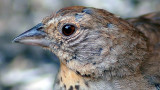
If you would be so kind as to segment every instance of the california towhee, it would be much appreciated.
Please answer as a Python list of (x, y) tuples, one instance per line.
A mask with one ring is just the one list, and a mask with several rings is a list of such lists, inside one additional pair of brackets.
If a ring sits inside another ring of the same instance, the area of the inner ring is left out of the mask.
[(42, 22), (29, 30), (23, 33), (13, 40), (16, 42), (25, 44), (41, 46), (51, 51), (56, 55), (57, 55), (60, 61), (60, 68), (54, 87), (55, 90), (156, 90), (160, 90), (160, 13), (153, 13), (149, 14), (139, 17), (125, 20), (118, 17), (113, 14), (106, 11), (107, 10), (79, 6), (69, 7), (62, 9), (50, 16), (45, 18)]

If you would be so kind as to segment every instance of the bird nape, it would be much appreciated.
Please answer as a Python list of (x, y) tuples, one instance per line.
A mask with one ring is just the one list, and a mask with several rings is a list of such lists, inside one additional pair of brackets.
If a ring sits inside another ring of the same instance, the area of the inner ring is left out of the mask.
[(47, 49), (51, 51), (59, 58), (60, 62), (60, 69), (55, 82), (54, 87), (55, 90), (155, 90), (155, 89), (159, 90), (160, 86), (160, 29), (160, 22), (158, 18), (160, 18), (160, 13), (158, 12), (149, 14), (135, 18), (123, 19), (105, 10), (101, 9), (79, 6), (74, 6), (61, 9), (52, 15), (47, 17), (40, 23), (34, 27), (15, 38), (14, 41), (20, 43), (24, 44), (40, 46)]

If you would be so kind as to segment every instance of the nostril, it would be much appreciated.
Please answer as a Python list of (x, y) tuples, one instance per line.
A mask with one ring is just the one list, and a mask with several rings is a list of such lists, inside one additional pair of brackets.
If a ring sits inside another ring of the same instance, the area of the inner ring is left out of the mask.
[(41, 30), (44, 29), (44, 24), (42, 23), (37, 24), (36, 26), (32, 27), (37, 30)]
[(43, 28), (44, 27), (41, 27), (37, 28), (37, 30), (42, 30)]

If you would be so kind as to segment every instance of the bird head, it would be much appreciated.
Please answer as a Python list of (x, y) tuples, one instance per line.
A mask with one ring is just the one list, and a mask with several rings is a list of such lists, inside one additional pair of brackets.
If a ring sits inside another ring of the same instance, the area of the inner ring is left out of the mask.
[(91, 8), (79, 6), (70, 7), (64, 8), (55, 13), (50, 16), (46, 17), (43, 21), (29, 30), (23, 33), (14, 39), (14, 43), (15, 42), (31, 45), (35, 45), (40, 46), (47, 49), (51, 51), (59, 58), (60, 62), (70, 69), (79, 74), (85, 77), (99, 77), (103, 76), (103, 73), (106, 72), (110, 73), (109, 75), (113, 76), (117, 76), (117, 75), (121, 76), (133, 73), (137, 70), (138, 65), (142, 62), (146, 54), (147, 46), (145, 37), (126, 21), (102, 9)]

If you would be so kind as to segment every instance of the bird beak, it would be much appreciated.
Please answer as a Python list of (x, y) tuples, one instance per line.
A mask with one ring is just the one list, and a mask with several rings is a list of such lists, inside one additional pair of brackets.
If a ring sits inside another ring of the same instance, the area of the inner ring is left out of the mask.
[(43, 27), (44, 25), (41, 23), (39, 23), (39, 24), (35, 26), (29, 30), (21, 34), (14, 39), (13, 42), (18, 43), (20, 43), (30, 45), (40, 46), (44, 47), (48, 47), (50, 43), (50, 41), (46, 39), (47, 33), (44, 32)]

